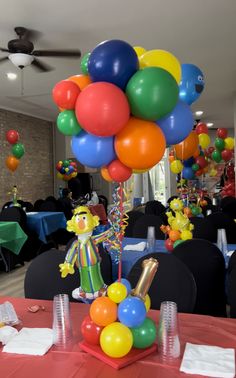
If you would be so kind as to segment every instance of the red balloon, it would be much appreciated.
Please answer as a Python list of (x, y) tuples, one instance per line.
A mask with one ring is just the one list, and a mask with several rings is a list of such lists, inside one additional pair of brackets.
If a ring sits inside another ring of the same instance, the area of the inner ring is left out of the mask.
[(73, 110), (75, 107), (75, 105), (77, 98), (81, 91), (78, 85), (75, 83), (71, 81), (66, 80), (62, 80), (54, 86), (52, 93), (53, 99), (57, 106), (64, 109), (69, 110)]
[(113, 84), (104, 82), (97, 82), (89, 85), (82, 91), (77, 101), (75, 110), (77, 119), (82, 128), (91, 134), (99, 136), (112, 136), (116, 134), (125, 126), (129, 119), (130, 113), (129, 103), (123, 91)]
[(228, 130), (225, 128), (218, 128), (216, 134), (217, 132), (217, 137), (224, 139), (226, 138), (228, 134)]
[(195, 174), (196, 176), (200, 176), (204, 173), (203, 170), (204, 169), (200, 169), (196, 171)]
[(132, 174), (132, 169), (126, 166), (117, 159), (117, 160), (112, 161), (107, 167), (108, 168), (108, 172), (112, 180), (116, 182), (123, 182), (129, 179)]
[(171, 252), (173, 251), (174, 247), (174, 242), (169, 238), (167, 239), (166, 239), (164, 244), (165, 244), (166, 249)]
[(6, 139), (10, 144), (14, 144), (18, 142), (19, 138), (19, 133), (15, 130), (9, 130), (6, 134)]
[(221, 153), (222, 158), (224, 161), (228, 161), (231, 160), (232, 156), (233, 158), (233, 154), (232, 150), (226, 149), (224, 149)]
[(200, 168), (203, 168), (207, 166), (207, 162), (204, 156), (197, 156), (199, 157), (195, 158), (195, 163), (198, 164)]
[(81, 325), (81, 332), (84, 339), (84, 340), (90, 344), (97, 345), (99, 345), (100, 335), (103, 328), (103, 327), (98, 325), (94, 323), (89, 315), (87, 315), (84, 319)]
[(216, 148), (212, 146), (208, 148), (208, 152), (210, 156), (212, 153), (215, 149)]
[(207, 125), (203, 123), (198, 123), (195, 130), (198, 135), (204, 133), (204, 134), (208, 134), (209, 132)]

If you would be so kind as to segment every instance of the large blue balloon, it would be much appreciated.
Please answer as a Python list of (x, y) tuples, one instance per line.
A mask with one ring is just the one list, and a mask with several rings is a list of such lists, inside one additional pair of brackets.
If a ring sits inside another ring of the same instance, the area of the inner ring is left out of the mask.
[(167, 145), (177, 144), (181, 142), (189, 135), (192, 130), (194, 125), (194, 121), (191, 109), (185, 102), (179, 101), (173, 110), (166, 116), (156, 121), (162, 130), (165, 136)]
[(184, 167), (182, 173), (182, 177), (185, 179), (191, 180), (195, 178), (195, 174), (191, 167)]
[(72, 151), (74, 155), (80, 163), (86, 166), (94, 168), (98, 168), (108, 164), (113, 160), (117, 158), (114, 149), (114, 137), (98, 137), (87, 133), (82, 131), (76, 136), (72, 137), (71, 145)]
[(124, 41), (120, 40), (109, 40), (99, 44), (95, 48), (91, 53), (89, 57), (88, 64), (88, 72), (93, 82), (102, 81), (113, 83), (119, 87), (124, 90), (128, 82), (131, 77), (139, 68), (138, 58), (134, 50), (131, 45)]
[(204, 88), (205, 83), (204, 80), (204, 76), (201, 70), (196, 66), (192, 64), (182, 64), (182, 77), (181, 81), (179, 85), (179, 98), (186, 103), (190, 105), (199, 98)]
[(137, 297), (132, 296), (134, 297), (129, 297), (125, 299), (119, 304), (118, 309), (118, 317), (119, 321), (128, 327), (137, 327), (141, 325), (142, 324), (146, 317), (146, 308), (143, 301)]

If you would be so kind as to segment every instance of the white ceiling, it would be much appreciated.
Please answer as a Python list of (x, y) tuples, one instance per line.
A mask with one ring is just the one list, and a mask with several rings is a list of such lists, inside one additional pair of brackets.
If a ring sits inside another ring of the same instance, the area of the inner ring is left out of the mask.
[[(91, 50), (100, 42), (107, 39), (120, 39), (125, 40), (134, 46), (139, 45), (149, 49), (158, 48), (170, 51), (177, 56), (181, 63), (192, 63), (200, 67), (205, 75), (206, 87), (199, 100), (193, 106), (194, 111), (198, 109), (205, 111), (202, 120), (214, 122), (214, 126), (233, 128), (233, 101), (236, 94), (236, 0), (100, 0), (63, 0), (1, 0), (0, 27), (0, 47), (7, 47), (7, 42), (15, 37), (14, 26), (22, 26), (43, 32), (41, 36), (34, 44), (36, 49), (50, 49), (79, 48), (83, 54)], [(80, 73), (80, 59), (40, 58), (45, 62), (55, 67), (54, 71), (47, 73), (39, 73), (28, 67), (24, 69), (24, 97), (21, 96), (21, 86), (20, 73), (9, 60), (0, 64), (0, 108), (5, 108), (46, 119), (55, 120), (57, 115), (57, 110), (51, 99), (51, 91), (55, 83), (71, 75)], [(6, 76), (6, 72), (18, 72), (18, 77), (16, 81), (9, 81)], [(1, 52), (0, 57), (7, 55)]]

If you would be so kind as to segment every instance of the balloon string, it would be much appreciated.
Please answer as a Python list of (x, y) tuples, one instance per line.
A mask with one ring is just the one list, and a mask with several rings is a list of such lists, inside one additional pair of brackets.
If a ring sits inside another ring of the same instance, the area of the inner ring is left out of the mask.
[[(124, 211), (123, 200), (123, 185), (124, 184), (120, 183), (119, 188), (119, 192), (120, 200), (119, 204), (120, 210), (120, 230), (124, 229), (123, 228), (123, 215)], [(119, 236), (120, 250), (120, 255), (118, 269), (118, 282), (121, 282), (122, 270), (122, 246), (123, 236), (124, 236), (123, 232), (120, 232)]]

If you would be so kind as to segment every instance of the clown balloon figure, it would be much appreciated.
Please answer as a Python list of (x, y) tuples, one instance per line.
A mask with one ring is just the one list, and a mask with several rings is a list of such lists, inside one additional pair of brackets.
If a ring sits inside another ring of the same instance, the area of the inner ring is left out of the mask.
[(73, 298), (89, 303), (93, 301), (97, 297), (105, 295), (107, 286), (105, 284), (101, 275), (100, 264), (101, 259), (96, 245), (109, 238), (113, 233), (112, 228), (109, 229), (97, 235), (92, 235), (94, 228), (99, 225), (99, 217), (92, 215), (88, 207), (84, 206), (79, 206), (74, 211), (72, 219), (67, 222), (67, 231), (74, 232), (77, 236), (77, 240), (73, 242), (67, 253), (64, 263), (59, 265), (62, 278), (66, 277), (69, 274), (75, 274), (74, 265), (76, 264), (78, 267), (80, 275), (80, 287), (75, 289), (72, 294)]

